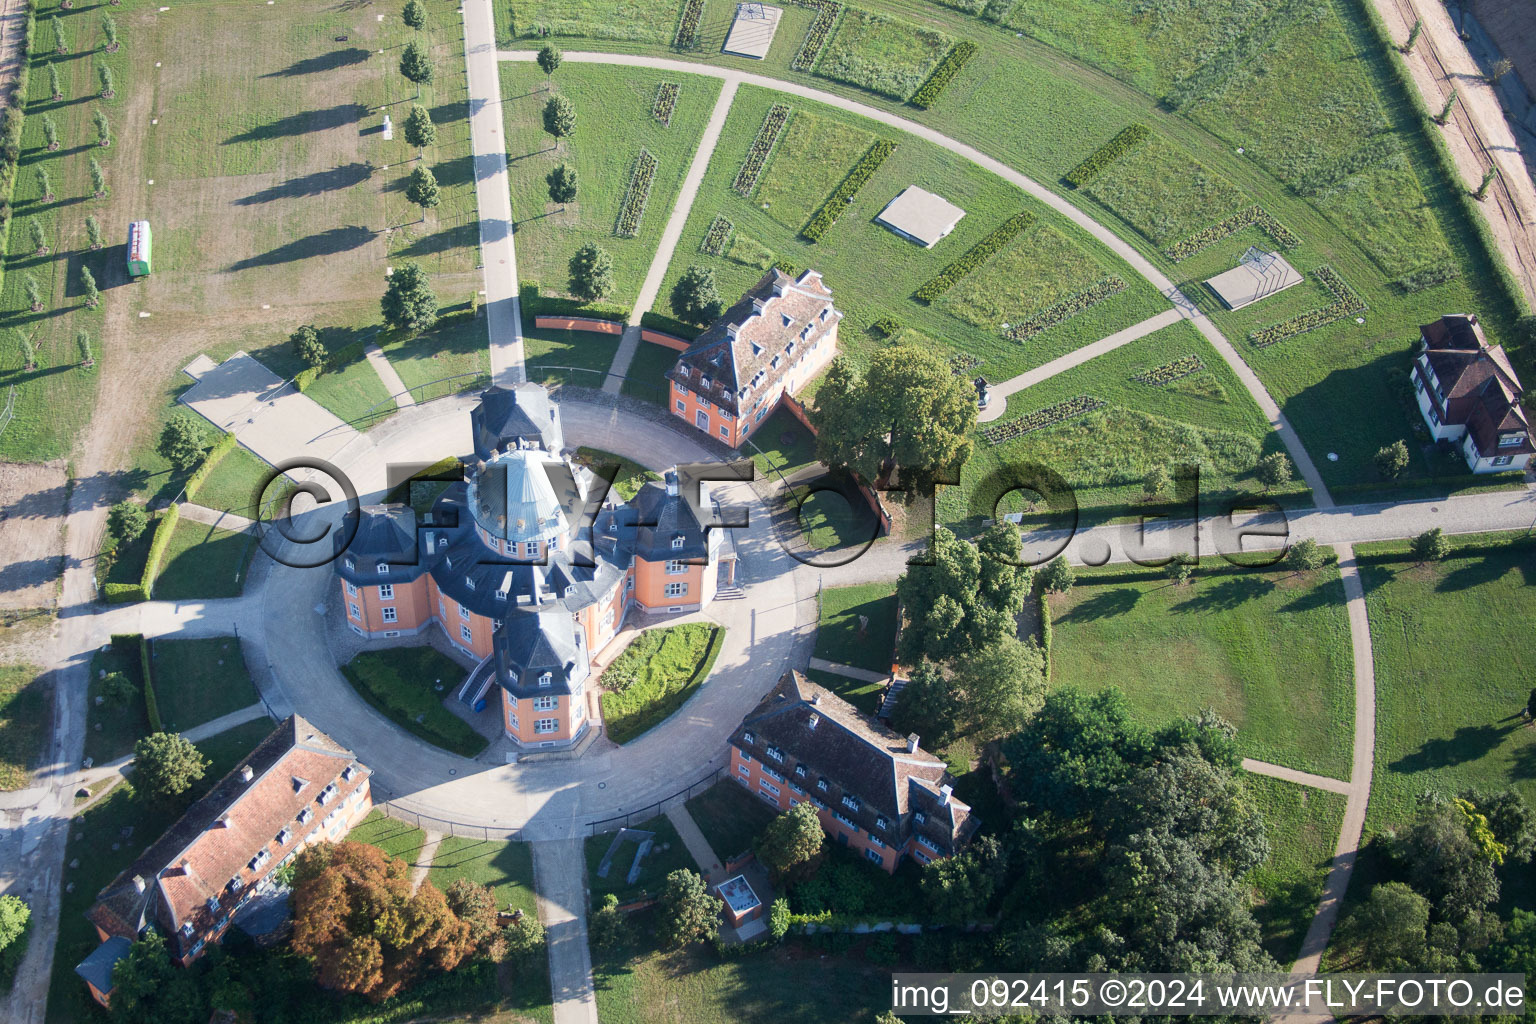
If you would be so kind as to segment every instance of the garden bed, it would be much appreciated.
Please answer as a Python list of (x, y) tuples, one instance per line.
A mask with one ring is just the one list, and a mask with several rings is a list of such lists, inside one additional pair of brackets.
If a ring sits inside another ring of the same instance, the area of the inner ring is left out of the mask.
[[(443, 706), (444, 699), (451, 699), (467, 673), (455, 662), (431, 648), (413, 646), (361, 653), (340, 670), (357, 692), (374, 708), (408, 732), (437, 746), (465, 757), (474, 757), (488, 742), (468, 724)], [(441, 692), (434, 688), (439, 682), (444, 686)]]
[(619, 745), (635, 739), (681, 708), (707, 677), (725, 637), (723, 627), (692, 623), (678, 626), (653, 629), (640, 634), (619, 654), (603, 673), (601, 683), (605, 690), (600, 703), (607, 736)]

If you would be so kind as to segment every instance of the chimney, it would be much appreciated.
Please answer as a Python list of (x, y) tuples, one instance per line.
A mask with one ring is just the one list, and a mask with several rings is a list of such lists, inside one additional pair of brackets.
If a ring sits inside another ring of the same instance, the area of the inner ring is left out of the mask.
[(913, 733), (906, 736), (907, 750), (908, 753), (914, 753), (918, 750), (920, 738), (918, 734)]
[(666, 471), (664, 478), (667, 496), (678, 497), (679, 491), (678, 473), (675, 467)]
[(940, 787), (940, 804), (946, 806), (949, 804), (953, 789), (951, 785), (944, 785)]
[(1475, 314), (1469, 314), (1468, 319), (1469, 323), (1476, 326), (1479, 322), (1478, 316)]
[(253, 770), (249, 764), (242, 766), (240, 773), (242, 781), (249, 783), (254, 779), (254, 774)]
[(819, 705), (821, 701), (821, 692), (814, 692), (811, 697), (811, 703), (814, 705)]
[(136, 892), (141, 894), (145, 892), (146, 888), (146, 879), (141, 875), (134, 875), (132, 881)]
[(815, 730), (819, 722), (819, 715), (812, 713), (809, 717), (807, 723), (809, 730)]

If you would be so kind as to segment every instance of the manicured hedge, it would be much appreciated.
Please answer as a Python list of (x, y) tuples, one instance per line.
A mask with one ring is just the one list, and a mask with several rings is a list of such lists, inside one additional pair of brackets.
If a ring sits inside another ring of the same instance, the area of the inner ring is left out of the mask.
[(163, 732), (164, 728), (158, 705), (157, 693), (154, 686), (150, 645), (141, 636), (137, 636), (146, 711), (151, 728), (155, 732)]
[(300, 371), (293, 379), (293, 383), (296, 390), (302, 393), (308, 390), (324, 371), (324, 366), (312, 366)]
[(812, 216), (800, 233), (803, 237), (814, 244), (830, 229), (858, 192), (895, 148), (896, 144), (888, 140), (880, 139), (873, 143), (828, 199)]
[(616, 236), (631, 238), (637, 234), (659, 161), (643, 147), (632, 168), (630, 180), (621, 204), (614, 232)]
[(923, 285), (915, 292), (914, 297), (926, 303), (931, 303), (941, 296), (962, 278), (979, 267), (999, 251), (1036, 219), (1035, 214), (1024, 210), (1010, 218), (993, 231), (959, 259), (945, 268), (940, 274)]
[(1181, 262), (1250, 225), (1256, 225), (1262, 230), (1278, 245), (1284, 248), (1293, 248), (1301, 243), (1299, 238), (1260, 206), (1255, 205), (1241, 211), (1174, 244), (1165, 251), (1165, 255), (1174, 262)]
[(982, 432), (982, 437), (994, 446), (1026, 434), (1088, 413), (1104, 407), (1106, 403), (1090, 395), (1079, 395), (1070, 399), (1001, 423)]
[(682, 13), (674, 41), (674, 48), (682, 50), (694, 49), (698, 41), (698, 28), (704, 8), (705, 0), (687, 0)]
[(1104, 170), (1150, 138), (1151, 131), (1143, 124), (1135, 123), (1128, 126), (1099, 148), (1066, 174), (1063, 180), (1073, 188), (1080, 188), (1094, 181)]
[(1007, 330), (1004, 335), (1016, 341), (1022, 342), (1123, 291), (1127, 286), (1126, 282), (1117, 276), (1111, 276), (1101, 280), (1088, 288), (1064, 299)]
[(647, 311), (641, 315), (641, 326), (677, 336), (689, 340), (694, 340), (704, 329), (655, 311)]
[(1366, 303), (1330, 266), (1322, 265), (1313, 270), (1314, 276), (1334, 297), (1328, 305), (1304, 312), (1281, 322), (1257, 330), (1249, 334), (1249, 341), (1255, 348), (1265, 348), (1294, 336), (1319, 328), (1367, 308)]
[(727, 248), (734, 226), (731, 221), (722, 215), (717, 214), (712, 221), (700, 246), (700, 252), (711, 255), (722, 256)]
[(627, 321), (631, 313), (630, 307), (598, 302), (588, 303), (562, 296), (542, 294), (537, 284), (519, 283), (521, 313), (525, 330), (533, 330), (535, 318), (539, 316), (572, 316)]
[(180, 506), (173, 503), (159, 518), (155, 533), (150, 545), (141, 581), (141, 587), (146, 599), (152, 597), (154, 582), (158, 575), (161, 562), (179, 520)]
[(913, 95), (908, 102), (915, 107), (926, 109), (932, 106), (942, 92), (969, 60), (977, 52), (978, 47), (970, 41), (961, 41), (954, 46), (935, 69), (928, 79)]
[(653, 104), (652, 117), (664, 126), (669, 126), (671, 118), (680, 89), (679, 83), (665, 81), (659, 84)]
[(1053, 637), (1053, 628), (1051, 611), (1046, 593), (1043, 586), (1038, 595), (1040, 620), (1041, 645), (1044, 658), (1043, 676), (1048, 685), (1051, 675), (1051, 661)]
[(141, 583), (118, 583), (110, 582), (103, 585), (102, 594), (108, 604), (125, 603), (147, 600), (148, 596)]
[(236, 438), (234, 432), (225, 432), (213, 446), (200, 464), (188, 479), (185, 485), (185, 495), (188, 500), (193, 498), (212, 471), (236, 445)]
[(1205, 369), (1203, 361), (1198, 354), (1190, 354), (1133, 376), (1131, 380), (1154, 386), (1163, 386)]
[(806, 72), (813, 70), (821, 51), (830, 35), (832, 28), (843, 11), (843, 5), (835, 0), (789, 0), (794, 4), (817, 12), (816, 17), (808, 29), (800, 47), (791, 63), (791, 70)]
[(774, 104), (769, 110), (732, 185), (733, 190), (745, 197), (750, 195), (788, 119), (791, 108), (784, 104)]

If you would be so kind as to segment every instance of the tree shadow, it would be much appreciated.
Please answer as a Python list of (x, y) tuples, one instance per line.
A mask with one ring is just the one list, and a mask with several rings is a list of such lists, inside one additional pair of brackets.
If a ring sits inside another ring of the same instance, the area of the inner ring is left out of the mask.
[(1536, 778), (1536, 744), (1527, 744), (1515, 752), (1512, 759), (1513, 763), (1510, 772), (1511, 776), (1516, 779), (1529, 779)]
[(473, 156), (468, 154), (433, 164), (432, 170), (440, 185), (444, 187), (469, 184), (472, 179), (474, 165)]
[(263, 141), (327, 130), (358, 122), (368, 115), (368, 108), (362, 103), (351, 102), (337, 104), (330, 107), (287, 116), (253, 128), (224, 140), (223, 145), (238, 145), (256, 141)]
[(440, 230), (417, 239), (397, 251), (394, 255), (411, 258), (415, 258), (433, 255), (458, 247), (473, 247), (475, 240), (475, 225), (471, 224), (445, 230)]
[(1275, 584), (1269, 576), (1246, 575), (1230, 578), (1202, 589), (1194, 596), (1172, 607), (1171, 611), (1180, 612), (1230, 611), (1248, 602), (1265, 596), (1274, 589)]
[(293, 178), (246, 196), (233, 200), (232, 205), (245, 206), (257, 205), (281, 200), (318, 195), (351, 187), (368, 180), (374, 170), (370, 164), (355, 161), (341, 166)]
[(1512, 568), (1507, 557), (1501, 553), (1487, 556), (1469, 561), (1447, 574), (1437, 582), (1435, 588), (1436, 592), (1455, 592), (1499, 579)]
[(1132, 610), (1141, 598), (1141, 591), (1134, 587), (1114, 587), (1098, 591), (1092, 596), (1080, 602), (1064, 615), (1058, 616), (1058, 621), (1068, 620), (1093, 621), (1125, 614)]
[(266, 266), (271, 266), (318, 256), (326, 256), (354, 250), (366, 244), (375, 238), (378, 233), (364, 227), (354, 225), (343, 228), (332, 228), (275, 248), (265, 253), (243, 259), (229, 266), (228, 270), (233, 272)]
[(283, 69), (262, 75), (261, 78), (293, 77), (333, 70), (365, 62), (371, 54), (369, 50), (358, 47), (351, 47), (299, 60)]
[(1446, 767), (1479, 759), (1498, 747), (1505, 737), (1521, 726), (1518, 721), (1507, 725), (1489, 724), (1459, 727), (1451, 737), (1435, 737), (1426, 742), (1416, 751), (1388, 764), (1392, 770), (1404, 773), (1411, 773)]
[(434, 124), (440, 126), (454, 121), (465, 120), (468, 114), (468, 103), (462, 100), (435, 105), (427, 110)]

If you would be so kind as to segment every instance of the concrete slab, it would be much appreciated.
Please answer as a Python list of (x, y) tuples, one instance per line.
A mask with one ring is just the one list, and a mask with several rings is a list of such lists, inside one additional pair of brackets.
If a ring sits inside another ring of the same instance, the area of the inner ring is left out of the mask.
[(722, 49), (723, 53), (758, 59), (766, 58), (773, 41), (782, 13), (781, 8), (757, 3), (742, 3), (737, 5), (735, 19)]
[(1301, 283), (1302, 277), (1279, 253), (1267, 252), (1250, 247), (1236, 267), (1205, 281), (1206, 286), (1231, 310), (1237, 310)]
[(932, 248), (953, 230), (959, 220), (965, 216), (965, 211), (942, 197), (913, 185), (905, 189), (888, 204), (875, 219), (895, 234), (928, 248)]
[(200, 355), (185, 367), (182, 371), (195, 380), (200, 380), (205, 374), (219, 365), (206, 354), (198, 354)]

